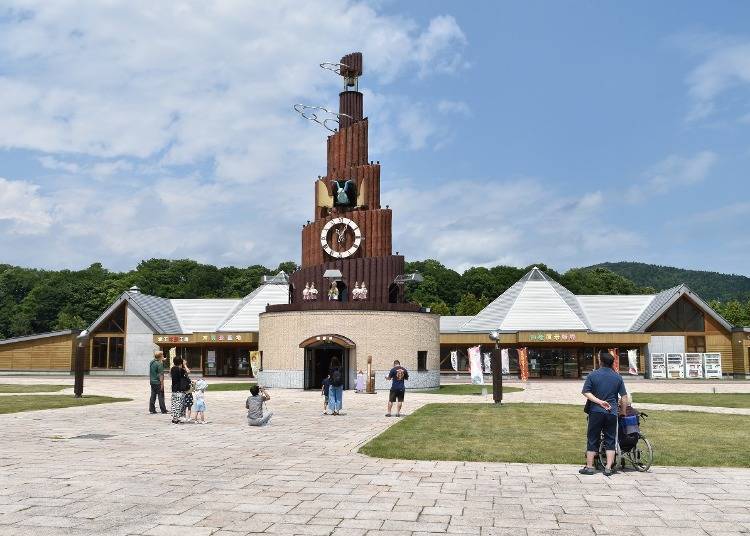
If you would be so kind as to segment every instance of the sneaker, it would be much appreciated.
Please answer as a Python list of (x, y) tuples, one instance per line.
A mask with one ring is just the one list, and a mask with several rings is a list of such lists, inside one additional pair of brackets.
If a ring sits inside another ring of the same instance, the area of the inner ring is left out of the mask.
[(155, 411), (149, 411), (149, 414), (154, 415), (158, 413)]
[(401, 416), (400, 413), (395, 413), (397, 414), (394, 416), (399, 417)]
[(391, 417), (391, 414), (390, 413), (386, 413), (385, 416), (386, 417)]
[(613, 475), (614, 474), (614, 470), (611, 468), (605, 468), (603, 472), (604, 476), (609, 477)]
[(168, 414), (171, 412), (166, 411), (162, 411), (161, 414)]
[(583, 475), (592, 475), (596, 472), (594, 468), (586, 466), (582, 467), (584, 468), (579, 469), (579, 473)]

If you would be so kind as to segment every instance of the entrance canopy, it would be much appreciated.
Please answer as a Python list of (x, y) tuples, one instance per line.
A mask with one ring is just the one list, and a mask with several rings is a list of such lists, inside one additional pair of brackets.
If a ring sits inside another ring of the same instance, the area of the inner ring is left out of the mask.
[(353, 348), (357, 345), (353, 341), (343, 336), (335, 334), (326, 334), (311, 337), (301, 342), (299, 346), (301, 348), (306, 348), (324, 344), (335, 344), (348, 349)]

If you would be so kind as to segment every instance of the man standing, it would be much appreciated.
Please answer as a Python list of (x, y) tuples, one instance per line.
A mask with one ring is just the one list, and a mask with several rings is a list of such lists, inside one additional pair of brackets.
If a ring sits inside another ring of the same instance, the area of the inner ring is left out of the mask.
[(589, 414), (588, 419), (586, 466), (579, 470), (579, 474), (590, 475), (595, 474), (594, 465), (594, 458), (599, 451), (600, 435), (604, 434), (606, 454), (606, 466), (604, 470), (604, 476), (611, 476), (613, 472), (612, 467), (615, 455), (618, 412), (618, 396), (623, 412), (629, 400), (622, 377), (612, 369), (614, 358), (609, 352), (601, 352), (600, 357), (601, 367), (588, 375), (583, 386), (582, 393), (587, 399), (586, 410)]
[(387, 407), (386, 417), (390, 417), (392, 413), (392, 406), (394, 402), (397, 402), (397, 406), (396, 417), (400, 416), (401, 410), (405, 395), (405, 386), (404, 382), (408, 379), (408, 372), (405, 368), (401, 366), (399, 360), (395, 360), (392, 368), (386, 377), (386, 381), (391, 379), (392, 383), (389, 395), (389, 401)]
[(158, 395), (161, 413), (166, 415), (167, 411), (165, 404), (164, 391), (164, 377), (163, 352), (159, 351), (154, 353), (154, 358), (150, 364), (150, 384), (151, 392), (149, 404), (149, 410), (150, 414), (156, 414), (155, 402)]

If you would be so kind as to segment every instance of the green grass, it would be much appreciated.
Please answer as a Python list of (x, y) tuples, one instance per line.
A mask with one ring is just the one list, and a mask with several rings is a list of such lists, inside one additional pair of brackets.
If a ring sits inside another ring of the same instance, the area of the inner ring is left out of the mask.
[(733, 408), (750, 408), (750, 393), (640, 393), (633, 393), (633, 399), (635, 404), (640, 403), (648, 403), (678, 405), (707, 406)]
[(31, 393), (52, 392), (56, 392), (68, 388), (72, 388), (72, 385), (50, 384), (0, 384), (0, 393)]
[(72, 395), (10, 395), (0, 398), (0, 414), (16, 413), (21, 412), (82, 406), (128, 401), (133, 400), (128, 398), (117, 398), (101, 396), (85, 396), (82, 398), (76, 398)]
[(256, 383), (255, 381), (249, 382), (218, 383), (211, 383), (209, 382), (207, 391), (248, 391), (252, 385)]
[[(443, 460), (563, 464), (578, 464), (583, 462), (586, 422), (581, 406), (545, 404), (514, 404), (501, 405), (489, 404), (428, 404), (392, 426), (360, 449), (361, 453), (375, 457), (420, 460)], [(655, 465), (670, 466), (707, 466), (750, 467), (746, 449), (750, 441), (750, 416), (728, 415), (692, 412), (665, 412), (651, 411), (641, 430), (651, 441), (655, 451)]]
[[(463, 384), (448, 384), (446, 385), (441, 385), (438, 389), (419, 391), (422, 392), (427, 392), (436, 394), (453, 395), (482, 395), (482, 388), (486, 388), (487, 394), (493, 394), (493, 386), (490, 384), (482, 386), (483, 385)], [(515, 387), (503, 386), (503, 393), (509, 393), (523, 391), (523, 388)]]

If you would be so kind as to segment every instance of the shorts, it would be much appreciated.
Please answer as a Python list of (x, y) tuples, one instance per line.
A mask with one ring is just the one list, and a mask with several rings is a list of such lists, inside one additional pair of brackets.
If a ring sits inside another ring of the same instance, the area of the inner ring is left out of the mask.
[(598, 452), (602, 433), (604, 432), (605, 450), (615, 450), (615, 445), (617, 426), (617, 416), (613, 414), (600, 412), (591, 412), (588, 418), (587, 441), (587, 452)]
[(404, 400), (405, 394), (405, 390), (395, 390), (391, 389), (389, 395), (389, 401), (392, 402), (403, 402)]
[(185, 407), (190, 408), (193, 406), (194, 401), (192, 393), (187, 393), (185, 394), (184, 405)]
[(198, 400), (196, 403), (195, 411), (198, 412), (205, 412), (206, 410), (206, 404), (204, 400)]

